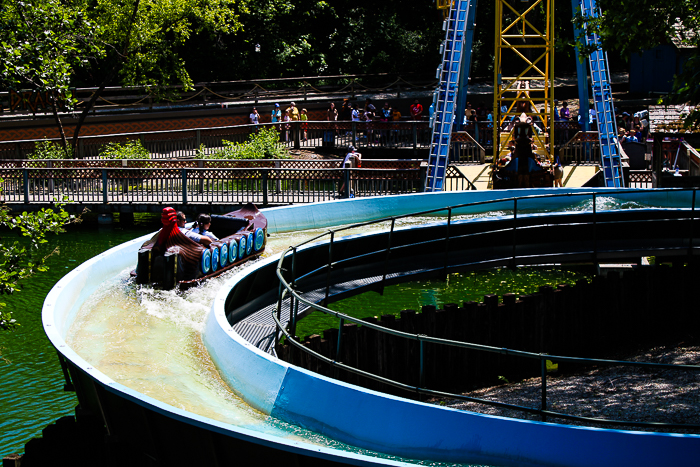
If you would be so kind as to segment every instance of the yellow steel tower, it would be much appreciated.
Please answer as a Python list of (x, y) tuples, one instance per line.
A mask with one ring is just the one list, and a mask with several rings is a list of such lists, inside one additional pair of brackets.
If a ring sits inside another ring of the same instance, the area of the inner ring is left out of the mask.
[(453, 0), (436, 0), (436, 3), (437, 9), (442, 10), (443, 14), (443, 17), (447, 18), (448, 14), (453, 2)]
[(524, 113), (531, 117), (535, 125), (536, 153), (550, 157), (548, 135), (553, 124), (554, 111), (553, 106), (554, 8), (554, 0), (496, 0), (496, 27), (494, 79), (494, 162), (508, 151), (512, 130), (511, 119)]

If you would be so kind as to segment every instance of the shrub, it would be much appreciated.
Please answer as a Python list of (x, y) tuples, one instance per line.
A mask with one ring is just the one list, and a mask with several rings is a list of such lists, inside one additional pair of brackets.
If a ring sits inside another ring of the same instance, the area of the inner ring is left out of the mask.
[(62, 159), (73, 158), (72, 150), (69, 146), (68, 150), (69, 154), (67, 155), (63, 148), (58, 143), (49, 141), (42, 141), (37, 143), (34, 152), (28, 155), (28, 159), (36, 160), (51, 159)]
[(151, 156), (149, 151), (143, 146), (140, 140), (134, 140), (123, 143), (118, 143), (114, 142), (106, 144), (100, 151), (100, 156), (106, 159), (150, 159)]
[(289, 157), (287, 148), (279, 144), (279, 134), (275, 128), (272, 127), (268, 128), (262, 128), (257, 132), (251, 134), (248, 141), (244, 143), (237, 143), (223, 140), (224, 148), (216, 151), (206, 157), (201, 149), (198, 152), (198, 157), (217, 159), (284, 159)]

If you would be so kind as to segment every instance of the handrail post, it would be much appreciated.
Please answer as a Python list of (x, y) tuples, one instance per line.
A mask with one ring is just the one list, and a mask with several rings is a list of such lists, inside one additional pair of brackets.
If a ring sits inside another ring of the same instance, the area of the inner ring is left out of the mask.
[(593, 257), (594, 263), (598, 264), (597, 263), (597, 222), (596, 216), (597, 212), (597, 197), (596, 193), (592, 193), (592, 201), (593, 207), (592, 205), (593, 220), (592, 224), (593, 228), (593, 239), (594, 243), (593, 250)]
[(295, 307), (299, 301), (295, 299), (294, 293), (290, 293), (289, 310), (289, 332), (291, 337), (294, 338), (296, 337), (296, 325), (295, 318), (296, 316)]
[(263, 206), (268, 206), (268, 170), (270, 169), (263, 168), (262, 171), (262, 188), (263, 202)]
[(417, 125), (415, 121), (412, 124), (413, 142), (413, 146), (414, 154), (417, 149), (418, 142)]
[(341, 348), (343, 330), (344, 324), (344, 320), (343, 318), (339, 318), (339, 323), (338, 336), (336, 349), (335, 360), (336, 362), (340, 362), (340, 357), (342, 346)]
[(351, 188), (351, 184), (350, 186), (351, 181), (350, 172), (351, 169), (345, 168), (343, 168), (343, 173), (345, 188), (345, 190), (342, 196), (344, 198), (350, 198)]
[(452, 211), (452, 207), (448, 207), (448, 217), (446, 226), (445, 243), (444, 267), (444, 280), (448, 279), (447, 278), (449, 252), (450, 234), (451, 219)]
[(419, 381), (419, 387), (424, 389), (425, 385), (425, 376), (424, 353), (424, 341), (419, 336)]
[(356, 144), (357, 138), (357, 129), (356, 122), (352, 121), (351, 124), (352, 143), (350, 143), (354, 146)]
[(693, 230), (694, 231), (695, 209), (697, 189), (693, 188), (692, 200), (691, 213), (691, 220), (689, 232), (689, 246), (688, 255), (692, 257), (694, 238)]
[(512, 255), (512, 262), (511, 267), (514, 268), (516, 267), (516, 261), (517, 231), (517, 198), (514, 198), (513, 215), (513, 232)]
[(296, 336), (296, 329), (297, 319), (299, 300), (295, 298), (293, 293), (295, 285), (296, 275), (296, 247), (293, 250), (291, 270), (290, 291), (290, 307), (289, 311), (290, 315), (289, 319), (291, 323), (290, 329), (290, 333), (293, 337)]
[(329, 294), (330, 284), (331, 278), (332, 264), (333, 256), (332, 258), (333, 248), (334, 236), (335, 232), (331, 231), (330, 235), (329, 250), (328, 255), (327, 278), (326, 283), (325, 298), (323, 304), (326, 305), (328, 300)]
[(185, 206), (188, 202), (187, 195), (187, 169), (183, 167), (182, 172), (182, 202)]
[(392, 218), (390, 231), (388, 235), (388, 241), (385, 258), (384, 265), (384, 271), (382, 281), (382, 293), (383, 295), (384, 286), (387, 274), (388, 265), (388, 261), (390, 256), (392, 244), (392, 238), (395, 226), (395, 218)]
[[(281, 311), (283, 296), (283, 291), (282, 293), (283, 288), (282, 281), (280, 281), (278, 287), (278, 292), (277, 315), (277, 320), (281, 323)], [(275, 333), (275, 348), (276, 350), (279, 344), (280, 330), (276, 322), (275, 324), (276, 328)]]
[(29, 184), (28, 169), (24, 168), (23, 169), (23, 179), (24, 203), (27, 204), (29, 203)]
[(300, 121), (296, 121), (292, 122), (293, 126), (293, 130), (294, 146), (295, 149), (300, 149)]
[(108, 186), (107, 170), (106, 169), (102, 169), (102, 175), (103, 195), (103, 204), (108, 204), (107, 188)]
[(542, 392), (541, 397), (541, 410), (543, 411), (542, 416), (542, 421), (545, 422), (547, 417), (545, 413), (543, 412), (547, 410), (546, 391), (546, 359), (540, 355), (541, 379)]

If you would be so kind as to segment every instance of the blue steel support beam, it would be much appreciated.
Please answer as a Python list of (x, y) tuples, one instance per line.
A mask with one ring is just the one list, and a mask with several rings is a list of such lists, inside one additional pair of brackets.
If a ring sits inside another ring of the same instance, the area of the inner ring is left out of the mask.
[[(601, 158), (601, 168), (604, 174), (605, 186), (618, 188), (624, 186), (621, 157), (618, 147), (617, 131), (612, 93), (609, 81), (609, 70), (607, 54), (602, 50), (598, 34), (584, 34), (586, 44), (595, 48), (588, 58), (590, 68), (592, 92), (597, 119)], [(595, 18), (600, 16), (600, 10), (595, 0), (580, 0), (579, 6), (584, 17)]]
[[(583, 115), (582, 123), (584, 131), (590, 131), (591, 129), (589, 121), (589, 97), (588, 90), (589, 88), (586, 61), (581, 59), (578, 46), (576, 46), (575, 51), (576, 67), (578, 83), (579, 111), (579, 115)], [(580, 9), (580, 4), (579, 0), (571, 0), (573, 13)], [(582, 36), (582, 30), (574, 24), (574, 35), (577, 39)]]
[(471, 0), (468, 7), (466, 31), (465, 35), (460, 76), (460, 81), (457, 97), (455, 115), (455, 123), (453, 131), (461, 131), (463, 127), (470, 75), (471, 63), (471, 53), (472, 49), (475, 24), (475, 16), (477, 5), (477, 0)]
[(431, 119), (432, 131), (430, 152), (425, 186), (426, 191), (442, 191), (447, 167), (449, 162), (449, 153), (457, 100), (461, 82), (460, 77), (463, 61), (463, 53), (471, 54), (471, 50), (465, 50), (465, 43), (469, 21), (473, 22), (474, 16), (469, 14), (470, 0), (455, 0), (453, 4), (448, 17), (445, 21), (446, 38), (443, 47), (443, 58), (438, 71), (439, 86), (434, 95), (433, 104), (434, 111)]

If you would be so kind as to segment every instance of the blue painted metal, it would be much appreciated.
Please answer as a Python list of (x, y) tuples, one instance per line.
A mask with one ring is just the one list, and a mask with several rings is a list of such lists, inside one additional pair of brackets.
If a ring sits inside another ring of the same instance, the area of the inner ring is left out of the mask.
[[(597, 47), (589, 56), (589, 61), (592, 85), (592, 90), (598, 125), (598, 131), (601, 155), (601, 166), (604, 174), (605, 186), (610, 187), (624, 187), (622, 175), (621, 158), (617, 144), (617, 132), (612, 95), (609, 79), (609, 69), (607, 55), (601, 48), (599, 36), (595, 34), (584, 34), (586, 45)], [(579, 6), (584, 17), (596, 18), (601, 15), (599, 8), (594, 0), (580, 0)]]
[[(589, 114), (588, 75), (585, 61), (581, 61), (579, 53), (579, 48), (575, 46), (575, 54), (577, 75), (579, 103), (579, 114), (585, 117), (581, 119), (582, 129), (585, 131), (590, 131)], [(579, 7), (580, 0), (571, 0), (572, 6), (572, 11), (576, 12)], [(574, 35), (576, 38), (581, 37), (582, 33), (581, 29), (577, 27), (574, 22)]]
[(477, 6), (477, 0), (471, 0), (467, 12), (466, 32), (465, 33), (462, 60), (457, 98), (455, 105), (455, 114), (453, 131), (458, 131), (462, 130), (464, 123), (466, 104), (471, 66), (471, 55), (473, 40), (475, 21), (475, 17)]
[[(448, 17), (445, 21), (446, 37), (443, 47), (443, 59), (438, 71), (439, 85), (434, 99), (435, 113), (433, 121), (429, 164), (425, 187), (426, 191), (442, 191), (444, 183), (446, 169), (449, 161), (449, 153), (451, 137), (460, 87), (460, 74), (465, 60), (470, 61), (471, 49), (467, 50), (465, 44), (469, 22), (471, 20), (473, 32), (474, 13), (470, 14), (470, 0), (455, 0), (453, 4)], [(466, 85), (462, 91), (466, 96)], [(469, 55), (468, 60), (463, 55)]]

